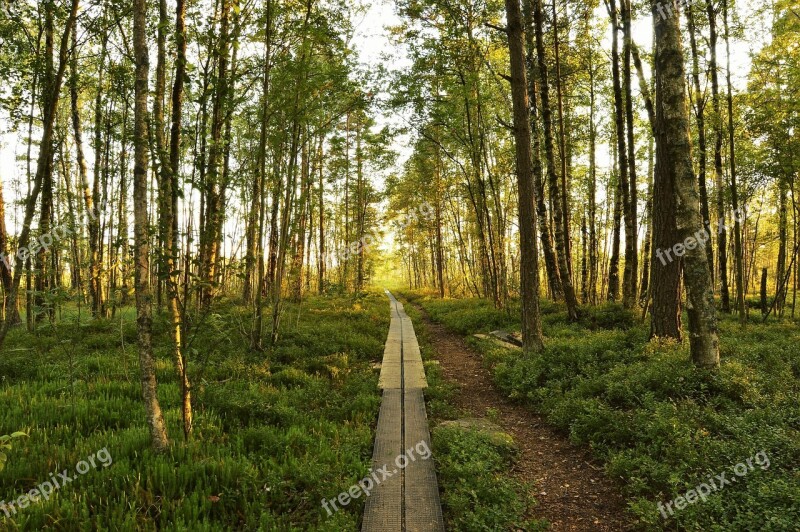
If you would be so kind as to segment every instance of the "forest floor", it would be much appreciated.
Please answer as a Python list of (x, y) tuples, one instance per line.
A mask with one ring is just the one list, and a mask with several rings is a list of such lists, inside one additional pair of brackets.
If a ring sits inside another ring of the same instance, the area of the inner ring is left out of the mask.
[[(607, 303), (596, 307), (582, 307), (578, 322), (568, 322), (563, 304), (541, 300), (545, 349), (530, 356), (474, 335), (501, 329), (511, 332), (520, 330), (518, 301), (511, 301), (506, 309), (496, 309), (487, 299), (442, 299), (432, 293), (400, 290), (418, 324), (428, 360), (438, 358), (429, 403), (434, 429), (434, 455), (440, 460), (449, 440), (435, 435), (446, 422), (470, 416), (488, 419), (515, 437), (522, 451), (494, 474), (497, 482), (520, 479), (511, 486), (526, 493), (524, 515), (533, 515), (539, 522), (510, 529), (536, 530), (548, 519), (553, 530), (624, 530), (626, 526), (644, 530), (743, 530), (796, 531), (800, 516), (800, 359), (798, 323), (786, 317), (763, 323), (755, 317), (743, 328), (734, 315), (720, 314), (721, 367), (712, 373), (692, 366), (687, 341), (650, 341), (648, 324), (620, 305)], [(457, 515), (448, 505), (459, 483), (446, 467), (439, 467), (444, 509), (450, 515)], [(699, 488), (707, 490), (701, 501), (697, 497)], [(452, 387), (445, 396), (436, 389)], [(525, 488), (525, 481), (533, 481), (534, 488)]]
[(493, 384), (489, 370), (484, 366), (480, 353), (466, 343), (462, 337), (448, 330), (444, 325), (434, 322), (418, 304), (413, 306), (420, 312), (426, 335), (434, 349), (445, 380), (456, 385), (458, 389), (450, 398), (455, 408), (473, 418), (485, 418), (489, 411), (493, 420), (514, 438), (519, 450), (511, 474), (531, 491), (530, 495), (539, 502), (528, 510), (531, 518), (548, 520), (553, 531), (619, 531), (632, 529), (631, 516), (626, 512), (624, 500), (617, 485), (604, 474), (602, 465), (593, 460), (587, 451), (571, 444), (565, 436), (555, 431), (538, 415), (527, 408), (504, 397)]

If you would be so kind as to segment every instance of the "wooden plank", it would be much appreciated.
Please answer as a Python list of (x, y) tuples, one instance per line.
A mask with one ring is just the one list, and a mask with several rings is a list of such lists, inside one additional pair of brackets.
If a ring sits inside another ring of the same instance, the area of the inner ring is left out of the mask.
[[(444, 532), (444, 527), (434, 463), (430, 452), (431, 446), (423, 390), (427, 385), (421, 353), (412, 322), (394, 296), (387, 291), (390, 302), (391, 319), (379, 381), (383, 394), (372, 460), (373, 472), (382, 469), (391, 475), (384, 479), (381, 473), (376, 474), (383, 480), (376, 485), (367, 499), (362, 524), (362, 532)], [(402, 463), (402, 455), (406, 456), (406, 464)]]
[[(405, 532), (436, 532), (445, 530), (433, 457), (430, 453), (431, 445), (423, 393), (422, 389), (405, 390), (404, 400), (405, 408), (405, 451), (409, 462), (405, 469)], [(415, 460), (410, 460), (412, 448)], [(427, 452), (428, 458), (422, 459)]]
[[(368, 532), (398, 532), (402, 530), (403, 507), (403, 475), (395, 474), (376, 485), (366, 501), (361, 531)], [(402, 391), (398, 389), (386, 389), (383, 393), (373, 453), (372, 466), (373, 472), (388, 465), (390, 472), (393, 468), (396, 457), (402, 453)], [(378, 479), (382, 478), (382, 473), (377, 473)]]

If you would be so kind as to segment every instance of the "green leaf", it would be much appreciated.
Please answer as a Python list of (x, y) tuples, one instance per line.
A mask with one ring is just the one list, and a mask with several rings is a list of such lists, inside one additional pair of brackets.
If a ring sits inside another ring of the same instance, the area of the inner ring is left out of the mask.
[(14, 432), (11, 436), (11, 438), (15, 438), (28, 437), (28, 434), (18, 431), (19, 432)]

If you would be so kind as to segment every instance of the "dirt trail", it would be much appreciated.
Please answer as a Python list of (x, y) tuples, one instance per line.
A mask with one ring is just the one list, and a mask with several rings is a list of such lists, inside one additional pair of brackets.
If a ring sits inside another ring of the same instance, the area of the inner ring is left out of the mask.
[(571, 444), (565, 437), (548, 426), (540, 416), (521, 405), (513, 403), (494, 387), (490, 373), (482, 364), (481, 356), (458, 335), (447, 330), (443, 325), (433, 322), (419, 306), (414, 305), (422, 315), (424, 327), (435, 350), (444, 376), (448, 381), (458, 384), (459, 390), (453, 397), (453, 404), (471, 417), (486, 418), (487, 409), (491, 408), (499, 412), (498, 424), (515, 439), (520, 448), (520, 456), (511, 473), (518, 479), (533, 485), (532, 494), (538, 503), (533, 510), (531, 517), (548, 519), (552, 531), (625, 531), (634, 529), (617, 486), (606, 477), (600, 465), (593, 461), (588, 452)]

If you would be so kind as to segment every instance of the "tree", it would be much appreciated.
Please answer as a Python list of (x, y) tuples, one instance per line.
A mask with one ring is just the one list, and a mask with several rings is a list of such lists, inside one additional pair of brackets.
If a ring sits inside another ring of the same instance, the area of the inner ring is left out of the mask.
[[(173, 345), (173, 356), (177, 374), (181, 384), (182, 410), (185, 438), (191, 433), (193, 416), (191, 397), (191, 390), (185, 353), (182, 347), (183, 317), (180, 306), (177, 268), (179, 268), (178, 245), (178, 194), (180, 165), (181, 129), (184, 80), (186, 76), (186, 43), (185, 24), (186, 4), (185, 0), (178, 0), (176, 10), (175, 36), (176, 48), (175, 73), (171, 97), (172, 107), (168, 164), (163, 165), (167, 171), (163, 173), (163, 196), (161, 217), (164, 238), (165, 268), (170, 318), (170, 329)], [(159, 10), (165, 19), (163, 0)]]
[[(651, 0), (656, 45), (655, 60), (656, 90), (656, 174), (660, 180), (674, 183), (674, 193), (676, 200), (675, 215), (679, 238), (685, 245), (684, 272), (687, 294), (687, 309), (689, 317), (689, 334), (692, 360), (697, 366), (711, 368), (719, 366), (719, 344), (716, 311), (714, 304), (712, 279), (705, 253), (697, 240), (710, 237), (705, 229), (701, 215), (698, 189), (693, 170), (685, 80), (684, 59), (679, 22), (677, 17), (661, 17), (659, 0)], [(675, 13), (679, 13), (677, 1), (671, 3)]]
[(148, 214), (147, 182), (148, 154), (147, 108), (149, 68), (148, 47), (146, 38), (147, 0), (134, 0), (133, 9), (133, 36), (135, 67), (134, 147), (134, 183), (135, 283), (140, 376), (147, 422), (149, 426), (153, 449), (157, 452), (165, 452), (169, 444), (164, 420), (158, 398), (154, 359), (152, 345), (152, 299), (149, 270), (150, 236)]
[(715, 137), (714, 148), (714, 163), (718, 228), (718, 269), (720, 284), (721, 310), (726, 313), (730, 313), (730, 301), (728, 277), (727, 240), (727, 222), (725, 204), (725, 187), (723, 181), (723, 161), (722, 156), (723, 134), (723, 118), (721, 112), (719, 89), (717, 51), (718, 36), (716, 19), (717, 13), (712, 0), (706, 0), (706, 7), (709, 23), (709, 29), (710, 35), (709, 44), (711, 55), (709, 66), (712, 86), (712, 100), (713, 118), (712, 123)]
[(512, 92), (515, 146), (518, 188), (518, 200), (520, 236), (520, 268), (521, 284), (523, 349), (528, 353), (543, 349), (543, 341), (539, 311), (539, 276), (538, 253), (536, 238), (536, 219), (531, 147), (530, 113), (528, 97), (528, 84), (526, 72), (522, 17), (519, 0), (506, 0), (507, 30), (511, 71), (510, 79)]
[(727, 67), (726, 71), (727, 91), (729, 161), (731, 198), (734, 215), (734, 244), (735, 278), (737, 293), (737, 305), (740, 322), (743, 326), (747, 321), (747, 310), (745, 305), (743, 255), (742, 231), (741, 224), (742, 219), (739, 201), (739, 191), (737, 181), (736, 152), (733, 99), (730, 59), (731, 55), (730, 44), (730, 35), (728, 19), (728, 0), (722, 0), (723, 6), (723, 17), (725, 34)]
[(565, 234), (565, 229), (561, 186), (556, 172), (553, 133), (552, 113), (550, 103), (548, 74), (545, 57), (542, 0), (534, 0), (533, 16), (536, 41), (537, 59), (540, 79), (539, 87), (544, 129), (546, 169), (548, 178), (549, 191), (553, 212), (553, 225), (558, 259), (559, 273), (567, 305), (569, 320), (574, 321), (578, 319), (577, 300), (573, 284), (567, 255), (568, 251), (567, 240), (570, 234)]

